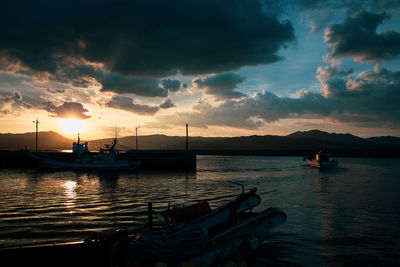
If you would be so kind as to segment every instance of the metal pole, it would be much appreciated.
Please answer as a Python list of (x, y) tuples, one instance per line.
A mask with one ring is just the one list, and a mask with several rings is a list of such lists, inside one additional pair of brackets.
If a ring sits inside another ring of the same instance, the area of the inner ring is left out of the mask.
[(186, 152), (188, 152), (188, 124), (186, 124)]
[(36, 124), (36, 128), (35, 143), (35, 151), (38, 152), (38, 126), (39, 122), (37, 117), (36, 121), (32, 121)]
[(137, 131), (139, 127), (137, 127), (135, 128), (136, 136), (136, 150), (138, 150), (138, 140)]

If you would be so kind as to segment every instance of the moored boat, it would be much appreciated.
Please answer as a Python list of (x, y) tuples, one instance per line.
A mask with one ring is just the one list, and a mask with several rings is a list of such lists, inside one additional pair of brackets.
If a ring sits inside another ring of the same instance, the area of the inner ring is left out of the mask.
[(50, 169), (72, 169), (95, 170), (112, 170), (131, 171), (136, 169), (140, 165), (140, 161), (136, 160), (126, 160), (117, 159), (118, 150), (115, 149), (117, 141), (116, 137), (111, 146), (100, 150), (100, 153), (91, 153), (88, 148), (87, 143), (80, 143), (80, 139), (78, 135), (78, 142), (73, 143), (72, 149), (74, 156), (69, 160), (61, 160), (52, 158), (43, 153), (37, 152), (27, 152), (28, 156), (37, 160), (39, 167)]

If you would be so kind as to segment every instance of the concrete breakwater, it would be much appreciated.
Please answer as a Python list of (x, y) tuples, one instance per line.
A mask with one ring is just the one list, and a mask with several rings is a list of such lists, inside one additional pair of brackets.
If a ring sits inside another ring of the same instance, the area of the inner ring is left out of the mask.
[[(138, 170), (196, 170), (196, 154), (180, 150), (170, 150), (166, 151), (158, 150), (143, 150), (139, 151), (132, 151), (122, 152), (117, 155), (117, 159), (140, 160), (141, 164)], [(22, 169), (37, 168), (38, 164), (36, 160), (28, 156), (25, 150), (12, 151), (6, 150), (0, 150), (0, 168), (20, 168)], [(73, 160), (76, 155), (67, 152), (39, 151), (42, 153), (51, 158), (58, 160), (69, 161)]]

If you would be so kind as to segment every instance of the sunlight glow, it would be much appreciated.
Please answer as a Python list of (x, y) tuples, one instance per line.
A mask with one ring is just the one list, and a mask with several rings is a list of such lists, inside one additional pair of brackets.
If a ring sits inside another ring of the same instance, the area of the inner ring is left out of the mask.
[(64, 133), (71, 134), (76, 134), (81, 133), (86, 131), (86, 124), (84, 121), (75, 119), (60, 119), (59, 122), (61, 128)]
[(76, 192), (75, 191), (77, 183), (74, 181), (68, 181), (64, 183), (63, 186), (65, 190), (66, 199), (64, 203), (65, 206), (70, 209), (75, 207)]

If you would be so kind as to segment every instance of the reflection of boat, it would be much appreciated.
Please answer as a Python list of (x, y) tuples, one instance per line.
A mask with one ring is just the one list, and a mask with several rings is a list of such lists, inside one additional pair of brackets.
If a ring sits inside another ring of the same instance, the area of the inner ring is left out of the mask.
[(308, 165), (312, 167), (324, 169), (327, 168), (332, 168), (337, 166), (338, 165), (338, 161), (336, 160), (332, 160), (328, 157), (331, 155), (327, 152), (323, 152), (322, 150), (315, 155), (315, 158), (312, 159), (307, 156), (306, 155), (305, 160), (307, 160)]
[(117, 159), (118, 152), (115, 148), (117, 141), (116, 137), (111, 146), (100, 150), (100, 153), (90, 153), (86, 143), (80, 143), (80, 139), (78, 135), (78, 142), (74, 142), (72, 149), (75, 156), (69, 160), (61, 160), (52, 158), (43, 153), (39, 153), (27, 152), (28, 156), (37, 160), (39, 167), (53, 169), (94, 169), (117, 170), (134, 170), (140, 165), (140, 161), (121, 160)]
[[(286, 214), (276, 208), (269, 208), (261, 212), (252, 212), (252, 208), (258, 205), (261, 201), (260, 197), (255, 194), (256, 188), (247, 193), (243, 192), (228, 203), (212, 211), (204, 201), (189, 206), (176, 209), (172, 208), (162, 212), (168, 223), (163, 225), (159, 228), (151, 227), (153, 210), (149, 208), (149, 219), (148, 228), (139, 230), (133, 232), (126, 229), (114, 230), (95, 234), (82, 241), (68, 243), (50, 244), (11, 248), (4, 250), (0, 250), (0, 255), (3, 260), (12, 259), (16, 265), (31, 265), (50, 266), (62, 264), (64, 266), (153, 266), (157, 263), (164, 263), (170, 266), (181, 266), (186, 264), (190, 266), (220, 266), (230, 257), (245, 248), (256, 249), (268, 236), (269, 229), (278, 226), (286, 221)], [(74, 255), (74, 257), (65, 257), (69, 255)]]

